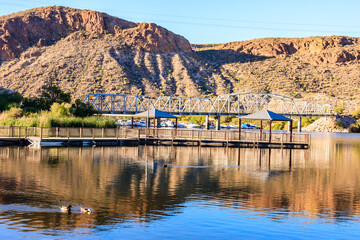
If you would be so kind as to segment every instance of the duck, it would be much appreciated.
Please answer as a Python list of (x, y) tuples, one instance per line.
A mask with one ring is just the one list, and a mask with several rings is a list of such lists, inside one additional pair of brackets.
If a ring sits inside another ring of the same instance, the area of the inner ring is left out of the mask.
[(93, 210), (89, 208), (85, 208), (81, 207), (80, 210), (82, 213), (88, 213), (89, 214), (93, 212)]
[(73, 206), (70, 205), (66, 206), (61, 206), (60, 209), (62, 211), (66, 211), (70, 212), (72, 207)]

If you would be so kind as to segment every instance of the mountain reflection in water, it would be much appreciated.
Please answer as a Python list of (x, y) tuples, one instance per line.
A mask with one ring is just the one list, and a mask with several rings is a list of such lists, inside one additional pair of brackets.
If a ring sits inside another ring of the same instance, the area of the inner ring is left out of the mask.
[[(358, 220), (360, 207), (360, 160), (360, 141), (352, 139), (333, 137), (314, 137), (310, 150), (294, 150), (243, 148), (208, 148), (186, 147), (144, 146), (137, 147), (47, 148), (35, 149), (23, 147), (0, 147), (0, 227), (22, 232), (36, 231), (46, 235), (61, 236), (62, 231), (76, 232), (76, 234), (92, 234), (93, 231), (140, 226), (184, 213), (188, 202), (201, 203), (203, 207), (214, 207), (237, 210), (247, 210), (273, 220), (285, 219), (294, 216), (306, 219), (323, 219), (327, 222), (341, 222)], [(82, 214), (76, 211), (70, 214), (59, 212), (59, 207), (69, 204), (77, 208), (84, 206), (96, 210), (91, 214)], [(205, 216), (199, 216), (199, 222)]]

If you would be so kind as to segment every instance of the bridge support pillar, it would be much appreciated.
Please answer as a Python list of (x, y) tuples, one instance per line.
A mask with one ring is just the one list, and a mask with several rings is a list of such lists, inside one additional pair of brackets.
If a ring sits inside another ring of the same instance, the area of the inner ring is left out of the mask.
[(302, 130), (301, 123), (302, 125), (302, 117), (299, 117), (298, 126), (298, 132), (301, 132)]
[(155, 127), (160, 128), (161, 126), (161, 118), (157, 118), (157, 126)]
[(209, 130), (210, 123), (209, 120), (209, 115), (206, 115), (205, 124), (205, 129), (208, 130)]
[(220, 130), (221, 129), (220, 124), (221, 126), (221, 116), (219, 115), (217, 116), (216, 117), (216, 130)]

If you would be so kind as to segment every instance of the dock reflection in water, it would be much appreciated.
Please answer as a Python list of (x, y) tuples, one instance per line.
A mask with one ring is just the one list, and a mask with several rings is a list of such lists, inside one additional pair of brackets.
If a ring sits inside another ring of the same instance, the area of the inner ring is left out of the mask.
[[(257, 149), (180, 147), (150, 146), (130, 147), (54, 148), (35, 149), (19, 147), (0, 147), (0, 233), (6, 233), (12, 236), (42, 235), (76, 237), (83, 236), (110, 236), (115, 230), (139, 237), (148, 236), (141, 230), (135, 230), (147, 227), (149, 236), (158, 237), (170, 237), (170, 233), (154, 234), (151, 229), (157, 229), (157, 221), (173, 229), (173, 234), (179, 233), (182, 225), (190, 236), (211, 236), (217, 232), (230, 233), (239, 227), (246, 228), (254, 218), (263, 223), (268, 234), (276, 234), (275, 230), (270, 227), (274, 222), (287, 221), (304, 224), (308, 223), (332, 226), (338, 223), (358, 224), (360, 205), (360, 142), (337, 137), (320, 137), (313, 140), (312, 147), (308, 150)], [(70, 204), (76, 208), (83, 206), (96, 210), (91, 214), (82, 214), (75, 211), (70, 214), (59, 212), (59, 206)], [(253, 237), (264, 232), (258, 228), (242, 236)], [(175, 221), (176, 225), (170, 221), (182, 217), (188, 222)], [(211, 211), (218, 211), (216, 217), (211, 218)], [(193, 228), (191, 220), (198, 223), (197, 229)], [(209, 212), (208, 218), (200, 214)], [(226, 225), (235, 229), (221, 228)], [(200, 234), (199, 229), (208, 232)]]

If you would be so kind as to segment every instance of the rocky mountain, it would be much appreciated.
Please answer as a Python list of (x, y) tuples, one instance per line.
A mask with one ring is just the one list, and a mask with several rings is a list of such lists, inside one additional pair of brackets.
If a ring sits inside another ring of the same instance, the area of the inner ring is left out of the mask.
[(299, 38), (271, 38), (211, 45), (192, 45), (183, 37), (152, 23), (134, 23), (98, 12), (60, 7), (44, 7), (0, 17), (0, 87), (17, 91), (26, 96), (36, 96), (44, 85), (54, 84), (72, 93), (76, 99), (92, 92), (161, 95), (200, 96), (209, 96), (237, 92), (264, 92), (275, 93), (306, 100), (339, 102), (344, 101), (356, 104), (360, 101), (359, 91), (360, 87), (360, 47), (359, 38), (339, 36)]

